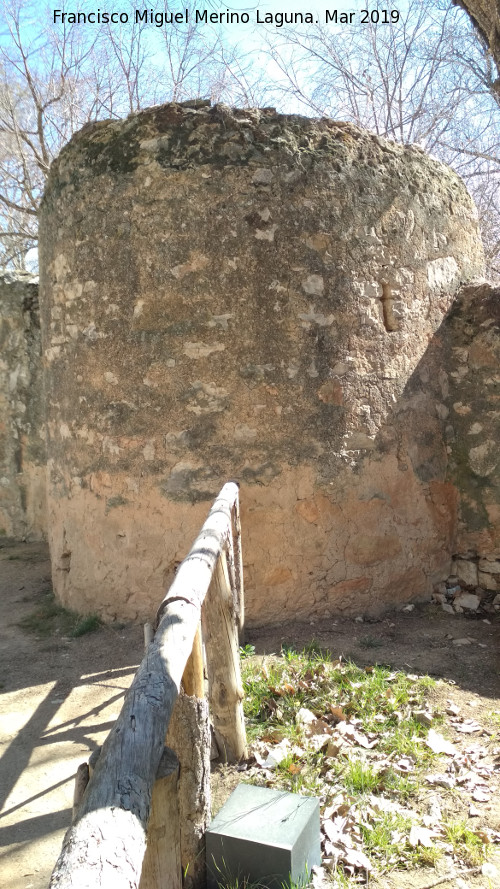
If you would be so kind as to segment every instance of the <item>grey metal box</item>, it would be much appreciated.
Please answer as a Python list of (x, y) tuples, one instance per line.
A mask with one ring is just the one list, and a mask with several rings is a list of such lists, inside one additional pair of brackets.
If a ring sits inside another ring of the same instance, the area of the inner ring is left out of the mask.
[(241, 784), (235, 790), (212, 822), (206, 834), (207, 878), (208, 889), (216, 889), (221, 885), (244, 879), (271, 889), (282, 889), (282, 883), (295, 882), (306, 882), (312, 865), (321, 865), (319, 800), (277, 790)]

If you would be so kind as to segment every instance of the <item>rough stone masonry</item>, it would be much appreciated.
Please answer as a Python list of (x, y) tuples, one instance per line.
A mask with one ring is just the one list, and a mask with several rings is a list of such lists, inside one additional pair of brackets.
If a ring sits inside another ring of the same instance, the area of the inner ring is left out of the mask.
[(211, 500), (229, 477), (241, 481), (248, 620), (255, 624), (290, 617), (379, 611), (386, 605), (429, 594), (435, 581), (447, 576), (454, 544), (458, 494), (447, 474), (446, 426), (450, 383), (437, 333), (460, 285), (482, 274), (483, 262), (475, 210), (460, 178), (416, 147), (402, 147), (345, 123), (278, 115), (273, 109), (241, 110), (195, 103), (194, 108), (169, 103), (127, 118), (90, 125), (75, 136), (53, 164), (41, 211), (41, 294), (49, 458), (49, 531), (56, 592), (67, 605), (109, 616), (142, 617), (151, 614), (199, 528)]
[(40, 327), (38, 304), (38, 286), (36, 277), (22, 272), (2, 272), (0, 276), (0, 538), (39, 539), (46, 534), (46, 462)]

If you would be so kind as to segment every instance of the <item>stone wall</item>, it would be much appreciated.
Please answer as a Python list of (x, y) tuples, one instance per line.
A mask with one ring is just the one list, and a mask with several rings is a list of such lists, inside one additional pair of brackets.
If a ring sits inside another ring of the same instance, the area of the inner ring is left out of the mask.
[(287, 617), (380, 611), (385, 606), (430, 594), (435, 582), (447, 576), (454, 549), (458, 493), (447, 473), (448, 456), (444, 439), (449, 381), (437, 332), (461, 284), (481, 274), (483, 261), (474, 207), (459, 177), (415, 147), (401, 147), (346, 124), (277, 115), (274, 111), (166, 105), (120, 121), (99, 123), (78, 133), (53, 165), (41, 213), (41, 284), (48, 411), (50, 536), (56, 592), (65, 603), (111, 616), (142, 617), (152, 612), (224, 480), (237, 477), (241, 483), (248, 618), (256, 624)]
[(486, 592), (500, 593), (500, 288), (484, 285), (464, 287), (447, 321), (444, 342), (449, 380), (449, 390), (447, 399), (446, 436), (449, 456), (448, 475), (459, 493), (457, 524), (452, 571), (463, 588), (476, 590), (481, 596)]
[(41, 345), (37, 279), (28, 274), (5, 272), (0, 275), (0, 535), (20, 539), (40, 539), (46, 535), (46, 469), (44, 411), (42, 388)]

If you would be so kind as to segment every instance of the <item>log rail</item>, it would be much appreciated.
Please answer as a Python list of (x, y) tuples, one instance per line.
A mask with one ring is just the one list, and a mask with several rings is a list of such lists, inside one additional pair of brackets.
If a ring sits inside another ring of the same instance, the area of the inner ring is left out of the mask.
[[(207, 717), (210, 710), (215, 738), (223, 760), (238, 761), (246, 752), (238, 646), (238, 629), (242, 632), (244, 616), (240, 521), (237, 484), (231, 481), (223, 486), (192, 548), (177, 570), (176, 576), (157, 613), (157, 629), (126, 696), (119, 716), (106, 740), (76, 812), (75, 821), (67, 832), (48, 889), (161, 889), (180, 889), (183, 883), (193, 889), (204, 883), (203, 835), (209, 813), (209, 784), (210, 730)], [(204, 647), (208, 677), (208, 704), (205, 700)], [(194, 778), (205, 786), (194, 791)], [(176, 752), (165, 746), (166, 739)]]

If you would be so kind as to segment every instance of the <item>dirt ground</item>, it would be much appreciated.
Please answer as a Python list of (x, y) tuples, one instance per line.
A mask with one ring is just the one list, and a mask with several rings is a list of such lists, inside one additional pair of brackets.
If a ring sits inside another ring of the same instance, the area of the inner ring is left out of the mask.
[(19, 621), (33, 610), (51, 583), (47, 547), (39, 544), (18, 544), (0, 548), (0, 885), (5, 889), (46, 889), (66, 830), (70, 823), (75, 771), (79, 763), (86, 761), (94, 748), (103, 742), (120, 710), (124, 692), (129, 686), (143, 653), (143, 632), (141, 627), (133, 626), (117, 629), (106, 627), (76, 639), (60, 638), (39, 639), (18, 628)]
[[(17, 544), (0, 546), (0, 884), (3, 889), (45, 889), (71, 817), (74, 774), (79, 763), (85, 761), (96, 746), (102, 743), (119, 711), (124, 694), (144, 653), (141, 626), (108, 626), (76, 639), (57, 636), (41, 640), (19, 628), (19, 621), (34, 609), (51, 584), (47, 548), (40, 544)], [(471, 618), (446, 614), (436, 606), (426, 606), (407, 613), (397, 611), (376, 622), (345, 620), (282, 624), (277, 628), (248, 633), (247, 641), (255, 645), (258, 654), (278, 652), (284, 642), (300, 647), (314, 639), (334, 654), (366, 666), (376, 662), (446, 680), (446, 687), (439, 682), (436, 693), (455, 697), (474, 719), (500, 709), (500, 620), (498, 616)], [(444, 889), (463, 889), (467, 887), (500, 888), (500, 863), (496, 855), (497, 876), (486, 879), (472, 875), (441, 883)], [(398, 874), (382, 883), (388, 887), (423, 887), (440, 877), (437, 871), (414, 875)], [(491, 827), (500, 831), (500, 808), (498, 795), (486, 804), (485, 814)], [(227, 788), (231, 787), (235, 776), (228, 775)], [(456, 644), (455, 640), (468, 638), (468, 644)]]

